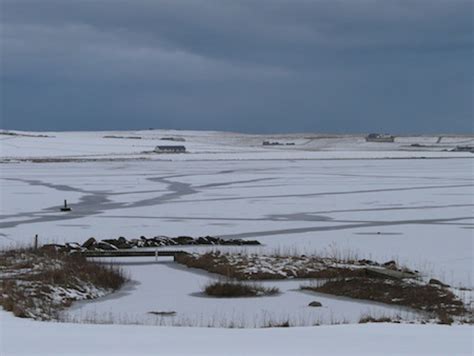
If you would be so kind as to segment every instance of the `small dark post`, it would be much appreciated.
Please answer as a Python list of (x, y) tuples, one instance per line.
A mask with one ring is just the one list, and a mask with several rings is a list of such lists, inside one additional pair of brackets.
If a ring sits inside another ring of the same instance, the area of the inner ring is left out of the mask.
[(69, 211), (71, 211), (71, 209), (72, 208), (68, 207), (67, 202), (67, 200), (64, 200), (64, 208), (63, 206), (60, 210), (64, 212)]
[(34, 250), (37, 250), (38, 248), (38, 234), (35, 235), (34, 244)]

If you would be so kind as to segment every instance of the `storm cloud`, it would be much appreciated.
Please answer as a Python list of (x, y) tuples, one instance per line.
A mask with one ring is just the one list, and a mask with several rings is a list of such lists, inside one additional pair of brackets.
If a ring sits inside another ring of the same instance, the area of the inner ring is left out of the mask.
[(461, 0), (344, 0), (290, 0), (286, 1), (196, 0), (188, 1), (126, 0), (1, 0), (1, 127), (11, 129), (45, 130), (169, 128), (208, 129), (250, 132), (350, 132), (387, 131), (399, 133), (442, 132), (473, 132), (473, 2)]

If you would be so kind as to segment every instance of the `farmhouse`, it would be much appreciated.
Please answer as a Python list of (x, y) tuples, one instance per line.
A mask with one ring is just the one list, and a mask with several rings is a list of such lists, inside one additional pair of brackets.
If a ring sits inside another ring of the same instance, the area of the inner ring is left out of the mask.
[(159, 153), (182, 153), (186, 152), (186, 150), (185, 146), (179, 145), (168, 145), (164, 146), (160, 145), (155, 147), (154, 152)]

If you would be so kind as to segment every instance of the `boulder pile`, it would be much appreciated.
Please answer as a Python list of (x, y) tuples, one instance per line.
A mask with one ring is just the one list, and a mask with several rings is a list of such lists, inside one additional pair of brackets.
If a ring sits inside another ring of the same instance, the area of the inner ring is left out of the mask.
[(231, 239), (223, 239), (219, 237), (205, 236), (195, 238), (188, 236), (169, 237), (163, 236), (158, 236), (151, 238), (141, 237), (137, 239), (127, 239), (124, 237), (119, 237), (116, 239), (95, 240), (94, 236), (85, 241), (82, 245), (78, 243), (65, 243), (64, 245), (56, 244), (46, 244), (40, 248), (45, 249), (54, 250), (63, 252), (86, 251), (84, 250), (106, 251), (124, 249), (152, 247), (179, 246), (200, 245), (222, 245), (235, 246), (256, 245), (260, 245), (260, 242), (255, 240)]

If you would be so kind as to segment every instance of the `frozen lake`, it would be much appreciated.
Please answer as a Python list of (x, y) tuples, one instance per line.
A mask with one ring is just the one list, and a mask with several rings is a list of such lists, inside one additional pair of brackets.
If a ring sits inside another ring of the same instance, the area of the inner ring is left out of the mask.
[[(168, 235), (211, 235), (257, 239), (266, 245), (262, 249), (308, 253), (327, 253), (358, 256), (381, 260), (394, 259), (451, 283), (472, 286), (474, 207), (473, 160), (468, 158), (444, 159), (269, 160), (154, 161), (2, 164), (0, 244), (6, 246), (32, 242), (34, 234), (39, 234), (41, 242), (83, 241), (92, 236), (99, 238)], [(70, 214), (58, 212), (63, 199), (67, 199), (73, 210)]]
[[(201, 270), (189, 269), (163, 257), (156, 263), (153, 258), (123, 258), (119, 259), (104, 259), (105, 264), (112, 262), (119, 265), (128, 272), (132, 281), (118, 292), (106, 297), (91, 301), (78, 302), (64, 312), (63, 319), (82, 323), (133, 324), (140, 324), (166, 326), (233, 327), (259, 328), (273, 324), (281, 324), (287, 321), (293, 326), (309, 326), (342, 323), (357, 323), (362, 316), (367, 315), (378, 317), (402, 318), (406, 320), (415, 320), (420, 314), (406, 308), (333, 296), (300, 290), (300, 286), (311, 284), (308, 280), (265, 281), (260, 284), (266, 287), (277, 287), (281, 293), (275, 296), (232, 298), (219, 298), (207, 297), (201, 290), (212, 281), (222, 279), (222, 276), (213, 275)], [(159, 316), (149, 312), (176, 312), (174, 316)], [(322, 303), (322, 307), (307, 307), (314, 299)]]

